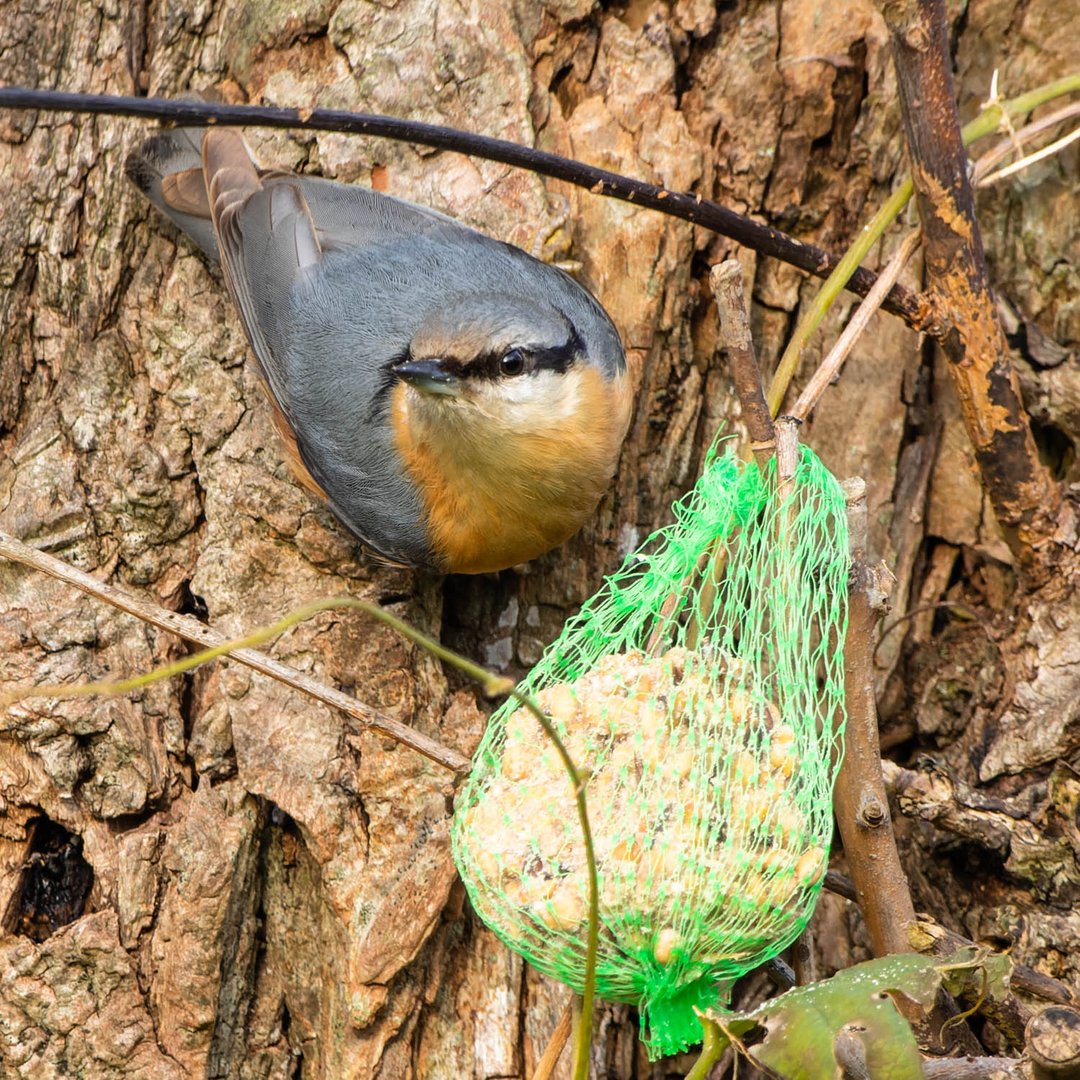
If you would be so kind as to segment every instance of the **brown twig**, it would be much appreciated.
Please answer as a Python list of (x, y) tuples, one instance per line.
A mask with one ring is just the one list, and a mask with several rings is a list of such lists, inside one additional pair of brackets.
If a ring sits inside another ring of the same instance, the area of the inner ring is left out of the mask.
[(814, 941), (812, 928), (808, 925), (791, 946), (791, 962), (797, 986), (805, 986), (815, 982), (818, 977), (814, 949)]
[[(742, 412), (750, 438), (750, 448), (760, 469), (764, 470), (773, 455), (776, 446), (774, 425), (766, 403), (749, 323), (740, 262), (734, 258), (712, 267), (710, 282), (717, 304), (720, 326)], [(698, 562), (696, 573), (682, 584), (681, 591), (666, 600), (645, 652), (654, 654), (660, 632), (688, 585), (697, 580), (701, 581), (695, 612), (687, 628), (685, 640), (689, 648), (696, 649), (704, 620), (699, 616), (712, 610), (718, 584), (726, 565), (728, 536), (719, 536)]]
[(802, 422), (791, 416), (778, 417), (775, 424), (778, 494), (778, 501), (782, 501), (790, 496), (793, 490), (794, 478), (798, 463), (799, 449), (798, 430)]
[(850, 901), (857, 903), (858, 899), (854, 884), (849, 877), (835, 870), (830, 869), (826, 873), (823, 884), (823, 888)]
[[(911, 932), (916, 920), (911, 894), (899, 860), (882, 772), (872, 663), (877, 623), (886, 604), (891, 581), (883, 566), (871, 566), (868, 560), (868, 527), (865, 482), (856, 478), (844, 482), (852, 562), (849, 587), (849, 620), (844, 652), (847, 721), (844, 739), (844, 756), (834, 791), (834, 809), (858, 903), (866, 923), (875, 956), (911, 951)], [(909, 1011), (902, 1000), (897, 1005), (928, 1042), (937, 1043), (946, 1020), (956, 1012), (951, 1000), (941, 999), (926, 1019), (917, 1008)], [(978, 1046), (966, 1028), (952, 1030), (954, 1036), (974, 1047)]]
[[(764, 468), (775, 447), (775, 431), (762, 386), (761, 376), (752, 338), (746, 304), (741, 265), (737, 259), (729, 259), (711, 268), (710, 285), (716, 300), (724, 349), (728, 356), (735, 387), (751, 442), (751, 448), (760, 468)], [(873, 287), (878, 288), (880, 281)]]
[[(846, 717), (844, 756), (834, 791), (834, 808), (858, 902), (864, 917), (875, 956), (911, 951), (911, 932), (916, 920), (912, 899), (899, 859), (882, 773), (872, 662), (876, 625), (887, 601), (891, 579), (883, 566), (871, 566), (868, 561), (868, 527), (865, 483), (857, 477), (844, 482), (852, 562), (849, 585), (849, 618), (844, 650)], [(924, 1045), (937, 1046), (957, 1008), (944, 994), (926, 1017), (918, 1007), (899, 999), (896, 1005), (917, 1031)], [(979, 1047), (966, 1026), (953, 1025), (950, 1035), (964, 1047)]]
[(920, 235), (918, 229), (907, 236), (881, 273), (874, 287), (860, 304), (837, 340), (813, 375), (791, 410), (791, 414), (801, 420), (807, 419), (823, 393), (838, 373), (855, 343), (864, 331), (919, 243)]
[[(347, 714), (365, 730), (370, 730), (394, 739), (455, 773), (468, 772), (470, 760), (456, 751), (339, 691), (318, 682), (309, 676), (254, 649), (240, 648), (230, 653), (228, 658), (251, 668)], [(0, 532), (0, 555), (45, 573), (163, 630), (208, 648), (220, 646), (228, 640), (222, 634), (191, 617), (176, 613), (126, 591), (102, 582), (60, 560), (54, 558)]]
[(1040, 461), (990, 289), (958, 118), (950, 61), (944, 0), (882, 0), (881, 8), (890, 31), (899, 94), (922, 227), (929, 297), (934, 314), (928, 329), (945, 351), (982, 478), (1011, 550), (1038, 581), (1045, 577), (1056, 554), (1047, 539), (1055, 534), (1062, 493)]
[(549, 1080), (569, 1039), (572, 1025), (574, 1008), (574, 998), (572, 997), (561, 1014), (544, 1051), (536, 1066), (532, 1076), (532, 1080)]
[(1014, 133), (1012, 137), (1003, 140), (976, 160), (973, 171), (972, 180), (976, 187), (986, 186), (994, 181), (989, 174), (998, 164), (1024, 144), (1042, 132), (1080, 114), (1080, 102), (1072, 102), (1024, 126)]
[(857, 479), (845, 482), (852, 560), (849, 594), (849, 623), (844, 652), (847, 718), (844, 757), (836, 782), (834, 805), (847, 861), (876, 956), (911, 950), (909, 934), (916, 917), (910, 893), (899, 859), (882, 775), (872, 661), (878, 619), (887, 597), (887, 585), (867, 560), (867, 518), (865, 482)]

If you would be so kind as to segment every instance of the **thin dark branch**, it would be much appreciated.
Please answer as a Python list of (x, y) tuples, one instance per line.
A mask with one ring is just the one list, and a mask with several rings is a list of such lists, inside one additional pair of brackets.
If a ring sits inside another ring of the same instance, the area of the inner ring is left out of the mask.
[(1037, 579), (1045, 574), (1057, 554), (1047, 538), (1054, 535), (1062, 493), (1040, 462), (990, 288), (955, 100), (944, 0), (882, 0), (882, 10), (890, 31), (901, 107), (921, 221), (932, 316), (927, 329), (938, 340), (946, 354), (983, 481), (1011, 549)]
[(795, 973), (792, 967), (779, 957), (774, 957), (764, 963), (763, 969), (776, 988), (783, 992), (793, 988), (797, 985)]
[(835, 870), (830, 869), (826, 873), (823, 885), (825, 889), (850, 901), (857, 902), (858, 897), (854, 884), (849, 877)]
[[(284, 108), (106, 95), (94, 95), (14, 87), (0, 87), (0, 108), (103, 114), (157, 119), (184, 124), (212, 124), (330, 131), (384, 137), (459, 152), (521, 168), (589, 189), (593, 193), (641, 205), (710, 229), (751, 249), (794, 266), (817, 277), (826, 277), (838, 263), (838, 257), (697, 195), (670, 190), (544, 151), (439, 125), (350, 111), (316, 108)], [(923, 313), (917, 298), (911, 291), (896, 284), (882, 306), (915, 327)], [(846, 286), (859, 296), (866, 296), (877, 276), (860, 267)]]

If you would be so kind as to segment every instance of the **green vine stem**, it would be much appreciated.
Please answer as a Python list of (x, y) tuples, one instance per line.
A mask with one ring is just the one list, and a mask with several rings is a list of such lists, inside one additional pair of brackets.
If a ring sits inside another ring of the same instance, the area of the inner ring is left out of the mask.
[[(853, 274), (886, 230), (899, 216), (913, 196), (914, 187), (910, 176), (896, 190), (863, 228), (817, 293), (805, 315), (798, 323), (773, 376), (767, 394), (767, 401), (772, 416), (778, 415), (786, 392), (798, 365), (802, 351)], [(987, 104), (979, 115), (962, 129), (963, 144), (968, 145), (999, 130), (1005, 119), (1023, 115), (1044, 104), (1066, 94), (1080, 91), (1080, 72), (1044, 85), (1008, 101), (995, 101)]]
[(706, 1080), (713, 1065), (718, 1061), (729, 1044), (728, 1040), (714, 1021), (699, 1013), (699, 1018), (704, 1030), (704, 1039), (701, 1053), (691, 1070), (686, 1076), (685, 1080)]

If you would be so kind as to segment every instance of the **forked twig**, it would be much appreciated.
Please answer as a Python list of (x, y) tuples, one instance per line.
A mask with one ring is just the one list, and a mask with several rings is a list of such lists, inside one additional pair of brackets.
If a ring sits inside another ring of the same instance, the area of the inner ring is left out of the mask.
[(984, 186), (989, 182), (987, 178), (991, 171), (1003, 160), (1040, 133), (1080, 114), (1080, 102), (1072, 102), (1022, 127), (1009, 138), (1003, 140), (978, 158), (974, 163), (973, 182), (977, 186)]

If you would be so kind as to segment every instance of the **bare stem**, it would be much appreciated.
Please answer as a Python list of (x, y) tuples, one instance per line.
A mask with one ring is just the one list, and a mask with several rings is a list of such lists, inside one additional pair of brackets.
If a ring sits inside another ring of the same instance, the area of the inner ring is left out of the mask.
[(573, 996), (561, 1014), (544, 1051), (532, 1075), (532, 1080), (550, 1080), (555, 1068), (570, 1037), (574, 1010), (574, 1000)]
[(713, 1065), (717, 1063), (729, 1045), (729, 1041), (723, 1034), (719, 1026), (714, 1021), (702, 1015), (698, 1015), (704, 1030), (704, 1039), (701, 1053), (691, 1070), (686, 1076), (685, 1080), (707, 1080)]
[(776, 431), (776, 449), (778, 493), (777, 498), (779, 504), (792, 495), (794, 476), (798, 466), (799, 446), (798, 430), (802, 422), (793, 417), (785, 416), (777, 419), (775, 427)]
[(806, 420), (823, 393), (839, 372), (852, 348), (880, 307), (885, 295), (898, 278), (903, 268), (919, 243), (920, 235), (916, 229), (906, 237), (881, 274), (873, 289), (861, 303), (843, 331), (808, 383), (792, 409), (790, 414), (801, 420)]
[(1056, 544), (1046, 539), (1055, 535), (1062, 492), (1041, 464), (990, 287), (955, 99), (944, 0), (882, 0), (882, 10), (890, 32), (900, 101), (921, 220), (932, 316), (927, 328), (944, 350), (983, 482), (1009, 545), (1021, 564), (1038, 580), (1045, 577), (1057, 555)]

